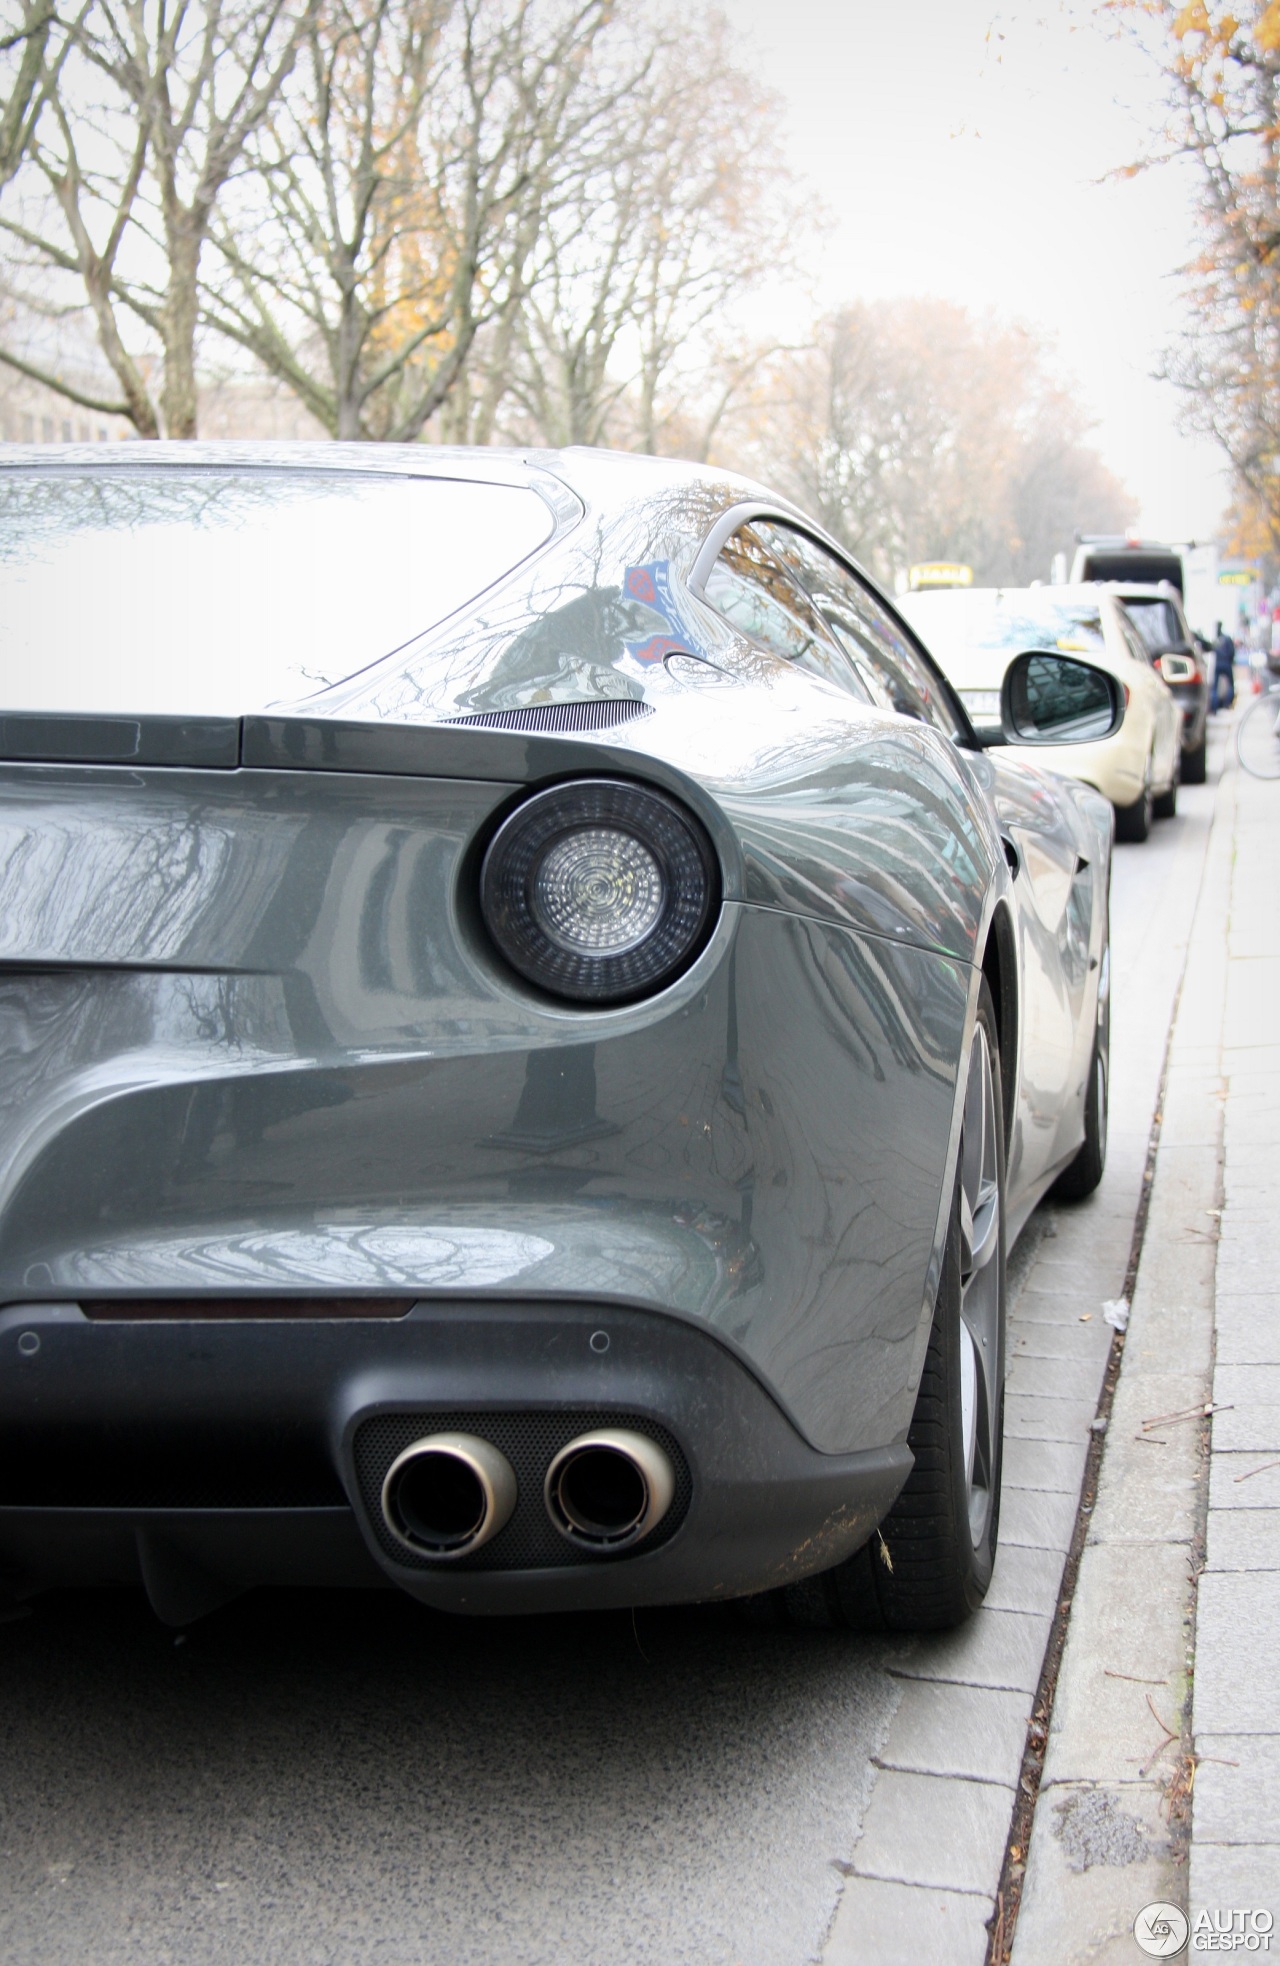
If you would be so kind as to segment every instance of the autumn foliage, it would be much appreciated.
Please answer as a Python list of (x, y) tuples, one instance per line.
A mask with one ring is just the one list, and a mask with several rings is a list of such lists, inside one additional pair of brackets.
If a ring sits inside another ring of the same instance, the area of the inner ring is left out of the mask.
[(1193, 160), (1199, 184), (1200, 248), (1187, 273), (1194, 323), (1169, 361), (1169, 374), (1184, 392), (1189, 422), (1214, 437), (1230, 459), (1236, 482), (1236, 532), (1258, 552), (1261, 543), (1280, 551), (1280, 0), (1240, 0), (1232, 7), (1167, 0), (1108, 0), (1107, 11), (1143, 39), (1167, 78), (1168, 122), (1148, 164), (1179, 157)]

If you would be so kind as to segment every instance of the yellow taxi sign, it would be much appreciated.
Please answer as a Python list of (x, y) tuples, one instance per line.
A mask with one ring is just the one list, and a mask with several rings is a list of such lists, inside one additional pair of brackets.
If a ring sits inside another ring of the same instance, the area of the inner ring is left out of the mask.
[(972, 585), (974, 576), (972, 567), (964, 564), (938, 561), (914, 564), (908, 570), (908, 584), (911, 591), (936, 587), (966, 587)]

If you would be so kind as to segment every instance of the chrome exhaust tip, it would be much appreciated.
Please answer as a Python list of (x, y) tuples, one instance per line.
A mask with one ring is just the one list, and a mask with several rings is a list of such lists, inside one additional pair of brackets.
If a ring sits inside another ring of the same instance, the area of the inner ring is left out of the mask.
[(624, 1429), (601, 1429), (575, 1438), (559, 1451), (547, 1471), (544, 1492), (548, 1513), (559, 1532), (577, 1546), (598, 1551), (616, 1550), (635, 1544), (650, 1533), (665, 1516), (675, 1495), (675, 1474), (669, 1457), (655, 1441), (640, 1433)]
[(381, 1506), (384, 1523), (398, 1542), (415, 1554), (448, 1560), (471, 1553), (496, 1536), (511, 1518), (518, 1497), (515, 1473), (505, 1456), (491, 1443), (471, 1434), (448, 1432), (428, 1435), (410, 1444), (393, 1460), (382, 1485)]

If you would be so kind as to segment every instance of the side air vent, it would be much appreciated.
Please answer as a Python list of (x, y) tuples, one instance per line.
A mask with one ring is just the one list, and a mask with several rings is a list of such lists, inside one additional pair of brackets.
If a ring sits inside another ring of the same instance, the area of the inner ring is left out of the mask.
[(449, 724), (523, 731), (578, 731), (597, 730), (653, 715), (653, 706), (634, 698), (618, 699), (593, 699), (455, 716), (443, 720)]

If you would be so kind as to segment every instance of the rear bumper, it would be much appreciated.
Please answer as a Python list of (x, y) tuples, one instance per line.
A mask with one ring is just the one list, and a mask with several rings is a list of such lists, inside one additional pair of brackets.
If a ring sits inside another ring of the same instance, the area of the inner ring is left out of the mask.
[[(145, 1581), (159, 1612), (176, 1622), (255, 1584), (396, 1584), (439, 1609), (483, 1614), (725, 1599), (823, 1570), (860, 1547), (889, 1508), (912, 1464), (904, 1443), (868, 1441), (857, 1453), (824, 1455), (807, 1443), (748, 1366), (724, 1343), (674, 1318), (614, 1304), (432, 1302), (395, 1319), (91, 1320), (75, 1304), (12, 1305), (0, 1313), (0, 1567), (11, 1586)], [(458, 1564), (396, 1559), (379, 1530), (362, 1430), (387, 1416), (407, 1416), (428, 1433), (446, 1413), (484, 1435), (487, 1415), (535, 1419), (515, 1517), (490, 1546)], [(650, 1422), (673, 1440), (689, 1476), (679, 1519), (630, 1552), (587, 1559), (545, 1527), (537, 1440), (602, 1415)]]

